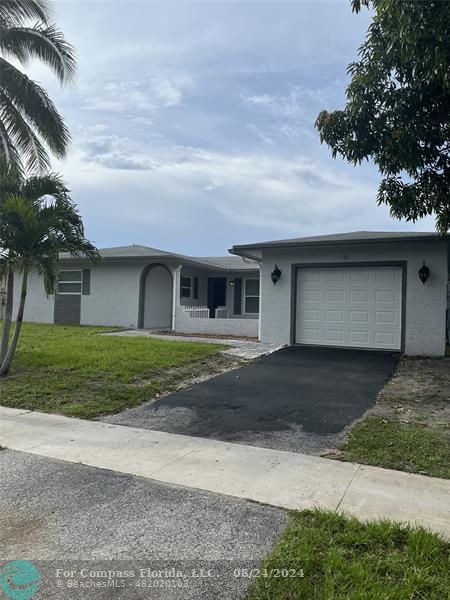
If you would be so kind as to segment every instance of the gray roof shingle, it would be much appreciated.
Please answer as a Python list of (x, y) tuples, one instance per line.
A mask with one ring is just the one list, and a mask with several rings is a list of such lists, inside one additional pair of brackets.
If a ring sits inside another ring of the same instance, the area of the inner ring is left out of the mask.
[(277, 240), (251, 244), (238, 245), (234, 245), (232, 249), (234, 251), (271, 247), (318, 245), (340, 243), (356, 243), (398, 241), (409, 240), (413, 241), (439, 239), (440, 235), (435, 232), (418, 232), (364, 231), (342, 233)]
[[(135, 259), (171, 259), (208, 268), (216, 268), (222, 270), (257, 270), (259, 267), (258, 263), (236, 256), (210, 257), (193, 257), (165, 251), (142, 245), (130, 245), (117, 247), (103, 248), (99, 249), (100, 255), (104, 260), (113, 260), (117, 261)], [(82, 262), (84, 259), (74, 258), (66, 253), (62, 253), (59, 258), (63, 261)]]

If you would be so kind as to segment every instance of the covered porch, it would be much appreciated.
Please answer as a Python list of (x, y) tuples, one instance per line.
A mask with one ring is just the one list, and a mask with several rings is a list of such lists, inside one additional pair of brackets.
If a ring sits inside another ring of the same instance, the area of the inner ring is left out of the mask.
[(236, 257), (220, 257), (218, 258), (197, 258), (180, 261), (170, 260), (162, 260), (148, 264), (142, 271), (140, 285), (139, 311), (138, 328), (156, 331), (172, 331), (176, 333), (212, 335), (259, 339), (260, 289), (260, 275), (259, 264), (253, 261), (245, 261)]
[(174, 331), (178, 333), (219, 335), (255, 338), (259, 338), (260, 284), (259, 267), (254, 263), (244, 269), (232, 270), (194, 267), (190, 265), (182, 265), (177, 272), (174, 283), (176, 287), (175, 296), (176, 300), (175, 307)]

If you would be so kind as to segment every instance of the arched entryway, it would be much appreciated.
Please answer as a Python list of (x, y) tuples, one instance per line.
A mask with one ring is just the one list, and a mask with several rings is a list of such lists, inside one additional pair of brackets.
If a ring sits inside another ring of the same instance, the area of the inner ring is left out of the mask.
[(141, 273), (138, 328), (153, 329), (172, 329), (173, 286), (173, 276), (170, 270), (166, 265), (155, 263), (147, 266)]

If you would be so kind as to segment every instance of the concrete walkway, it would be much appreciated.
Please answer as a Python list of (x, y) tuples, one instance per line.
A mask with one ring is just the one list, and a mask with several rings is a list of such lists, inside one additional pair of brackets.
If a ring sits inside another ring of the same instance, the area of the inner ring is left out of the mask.
[(290, 509), (303, 509), (316, 506), (331, 510), (340, 510), (362, 519), (385, 518), (421, 524), (450, 538), (450, 481), (331, 460), (310, 456), (135, 428), (0, 407), (0, 444), (10, 449), (148, 478), (159, 481), (228, 495)]
[(221, 351), (222, 354), (233, 356), (249, 360), (253, 360), (265, 355), (273, 353), (283, 347), (283, 345), (277, 344), (262, 343), (255, 340), (193, 336), (185, 335), (158, 334), (151, 330), (140, 329), (134, 330), (129, 330), (105, 333), (101, 335), (111, 336), (132, 337), (147, 337), (172, 341), (185, 341), (201, 343), (219, 344), (228, 346), (228, 348)]

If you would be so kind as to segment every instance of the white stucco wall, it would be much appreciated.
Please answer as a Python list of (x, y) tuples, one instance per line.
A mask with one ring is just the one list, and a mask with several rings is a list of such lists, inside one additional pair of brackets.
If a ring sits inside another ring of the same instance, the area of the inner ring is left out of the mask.
[[(24, 320), (27, 321), (41, 323), (53, 323), (54, 315), (54, 295), (47, 296), (45, 292), (42, 278), (36, 273), (31, 273), (28, 278), (28, 288), (24, 314)], [(16, 319), (17, 310), (21, 291), (22, 277), (21, 273), (16, 273), (14, 279), (14, 295), (13, 318)]]
[(143, 324), (145, 328), (152, 328), (171, 329), (172, 325), (172, 309), (173, 287), (173, 278), (171, 273), (165, 268), (161, 266), (156, 266), (147, 273), (145, 284), (144, 315)]
[(218, 319), (212, 318), (192, 318), (185, 311), (183, 307), (178, 306), (176, 312), (176, 331), (179, 333), (200, 333), (214, 335), (243, 336), (244, 337), (258, 337), (258, 331), (259, 323), (258, 319), (222, 318)]
[[(138, 328), (140, 278), (144, 268), (150, 263), (146, 261), (113, 262), (105, 261), (94, 265), (79, 263), (70, 263), (70, 266), (61, 265), (61, 269), (80, 270), (90, 268), (90, 295), (81, 295), (81, 309), (80, 324), (85, 325), (105, 325)], [(42, 280), (37, 274), (32, 274), (29, 279), (28, 295), (25, 312), (25, 320), (34, 322), (53, 323), (54, 315), (54, 296), (46, 298)], [(237, 277), (259, 277), (259, 272), (252, 272), (248, 274), (213, 271), (188, 267), (183, 267), (182, 271), (183, 275), (199, 277), (199, 299), (195, 302), (191, 299), (183, 299), (186, 304), (207, 305), (207, 277), (222, 276), (227, 277), (227, 303), (230, 317), (233, 317), (234, 297), (234, 289), (230, 284), (231, 280)], [(174, 291), (173, 312), (181, 304), (179, 280), (180, 275), (176, 264), (171, 264), (168, 260), (167, 265), (174, 275), (176, 284)], [(241, 335), (257, 335), (258, 315), (239, 315), (239, 320), (255, 321), (254, 326), (250, 325)], [(240, 334), (236, 325), (228, 324), (219, 329), (225, 334)], [(17, 300), (20, 292), (20, 279), (16, 275), (15, 294)], [(145, 327), (160, 326), (151, 324), (148, 320), (143, 323)], [(201, 332), (207, 333), (211, 325), (206, 325)], [(175, 326), (175, 317), (170, 326)], [(151, 295), (147, 294), (145, 299), (149, 300)], [(188, 323), (191, 332), (192, 323)]]
[(81, 304), (81, 324), (88, 325), (106, 325), (136, 328), (138, 323), (139, 284), (141, 274), (147, 263), (119, 263), (106, 261), (90, 267), (91, 275), (90, 295), (82, 295)]
[[(388, 244), (357, 244), (311, 248), (263, 249), (261, 316), (261, 342), (291, 343), (291, 269), (293, 263), (342, 263), (380, 261), (407, 261), (405, 337), (405, 354), (418, 355), (442, 356), (445, 352), (445, 331), (447, 300), (447, 282), (448, 274), (446, 241), (437, 240), (430, 242), (399, 242)], [(431, 274), (428, 281), (424, 286), (420, 281), (417, 273), (424, 260), (429, 267)], [(276, 262), (283, 273), (280, 280), (275, 286), (269, 278)]]
[[(91, 277), (90, 294), (81, 296), (81, 312), (80, 323), (86, 325), (105, 325), (129, 327), (137, 327), (138, 313), (139, 286), (140, 276), (145, 264), (121, 264), (104, 262), (97, 265), (71, 264), (66, 269), (74, 270), (86, 268), (91, 268)], [(53, 323), (54, 317), (54, 296), (47, 297), (45, 293), (42, 278), (33, 272), (29, 277), (28, 290), (24, 316), (25, 321), (48, 323)], [(21, 275), (16, 273), (14, 291), (14, 310), (16, 312), (20, 293)], [(65, 266), (61, 264), (61, 269), (64, 270)]]

